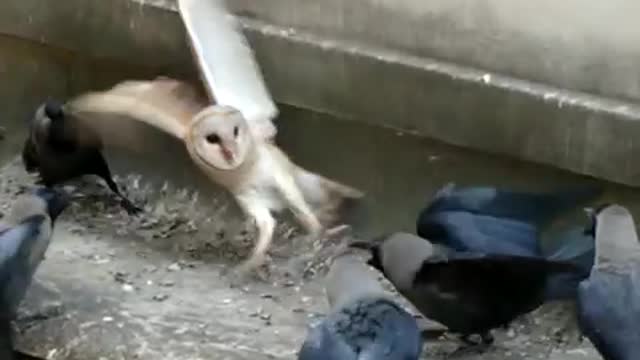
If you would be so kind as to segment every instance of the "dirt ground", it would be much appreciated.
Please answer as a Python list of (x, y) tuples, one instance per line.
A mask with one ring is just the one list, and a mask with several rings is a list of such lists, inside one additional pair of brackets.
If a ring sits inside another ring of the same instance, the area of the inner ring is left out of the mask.
[[(163, 359), (167, 360), (206, 359), (294, 359), (309, 325), (321, 319), (327, 308), (322, 281), (327, 262), (346, 239), (310, 239), (283, 222), (279, 225), (268, 265), (253, 279), (239, 282), (230, 270), (244, 258), (251, 249), (254, 231), (239, 215), (229, 196), (222, 194), (216, 199), (198, 199), (198, 194), (186, 189), (176, 189), (169, 184), (159, 187), (150, 186), (141, 176), (131, 174), (117, 180), (135, 203), (144, 205), (145, 214), (132, 218), (122, 211), (117, 201), (100, 182), (90, 178), (66, 186), (75, 200), (58, 222), (52, 244), (23, 305), (18, 325), (18, 347), (52, 359)], [(515, 359), (594, 360), (599, 358), (587, 340), (579, 342), (570, 304), (550, 304), (514, 323), (511, 329), (495, 331), (496, 344), (484, 353), (454, 353), (459, 344), (453, 336), (445, 336), (425, 342), (424, 359)], [(18, 158), (4, 166), (0, 172), (0, 213), (8, 210), (14, 197), (34, 182), (24, 171)]]

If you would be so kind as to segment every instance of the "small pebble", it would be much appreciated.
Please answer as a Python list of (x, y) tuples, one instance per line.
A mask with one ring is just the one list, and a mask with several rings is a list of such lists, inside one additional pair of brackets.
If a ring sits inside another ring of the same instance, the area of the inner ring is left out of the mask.
[(152, 266), (146, 266), (144, 269), (145, 272), (152, 273), (156, 272), (159, 269), (155, 266), (151, 265)]
[(112, 322), (114, 319), (111, 317), (103, 317), (103, 322)]
[(128, 283), (127, 278), (129, 273), (123, 272), (118, 271), (114, 273), (114, 280), (117, 282), (124, 283)]
[(155, 301), (160, 302), (166, 301), (169, 297), (169, 295), (165, 294), (156, 294), (158, 295), (154, 295), (152, 299)]
[(182, 268), (179, 263), (173, 263), (167, 267), (167, 270), (172, 272), (176, 271), (180, 271)]
[(110, 263), (111, 261), (111, 260), (107, 258), (103, 258), (98, 255), (94, 255), (92, 258), (95, 263), (96, 264), (100, 265)]
[(174, 334), (178, 335), (182, 335), (188, 332), (189, 329), (185, 327), (181, 327), (183, 328), (177, 329), (178, 330), (174, 331)]
[(575, 349), (570, 349), (566, 351), (567, 354), (572, 355), (581, 355), (585, 356), (589, 354), (588, 353), (585, 349), (581, 349), (577, 348)]
[(132, 285), (128, 284), (124, 284), (122, 287), (123, 291), (128, 292), (132, 292), (134, 291), (134, 287)]
[(181, 269), (182, 268), (189, 268), (193, 269), (197, 267), (197, 264), (194, 262), (180, 262)]
[(176, 283), (172, 280), (162, 280), (159, 284), (160, 286), (165, 287), (173, 287), (175, 284)]

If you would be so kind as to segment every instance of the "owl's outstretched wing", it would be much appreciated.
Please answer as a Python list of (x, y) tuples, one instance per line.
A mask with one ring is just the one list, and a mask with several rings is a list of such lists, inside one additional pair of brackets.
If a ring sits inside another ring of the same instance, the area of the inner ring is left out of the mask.
[(236, 18), (227, 10), (223, 0), (178, 0), (178, 6), (198, 68), (209, 94), (216, 103), (233, 107), (239, 110), (247, 120), (254, 135), (260, 138), (272, 139), (277, 131), (272, 121), (278, 114), (278, 110), (265, 84), (260, 68)]
[(137, 150), (144, 145), (144, 137), (141, 133), (144, 123), (182, 140), (186, 134), (191, 119), (199, 112), (209, 105), (205, 94), (199, 94), (197, 90), (184, 82), (164, 77), (160, 77), (149, 81), (125, 81), (117, 84), (109, 90), (84, 93), (70, 100), (65, 106), (65, 112), (73, 117), (83, 130), (76, 135), (81, 142), (89, 132), (97, 136), (103, 144)]

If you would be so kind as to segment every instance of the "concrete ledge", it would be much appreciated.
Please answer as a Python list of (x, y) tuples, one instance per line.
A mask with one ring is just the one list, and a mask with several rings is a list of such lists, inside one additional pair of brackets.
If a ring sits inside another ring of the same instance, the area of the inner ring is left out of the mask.
[(61, 48), (95, 58), (104, 58), (142, 65), (173, 73), (189, 71), (192, 63), (181, 21), (175, 12), (154, 6), (144, 5), (128, 0), (103, 1), (99, 0), (72, 0), (63, 2), (47, 0), (0, 1), (0, 34), (9, 35)]
[(640, 134), (640, 107), (632, 104), (564, 90), (382, 49), (366, 48), (354, 43), (330, 41), (305, 34), (285, 32), (278, 28), (253, 22), (248, 24), (250, 36), (271, 81), (272, 89), (281, 101), (298, 106), (308, 107), (350, 118), (421, 134), (452, 144), (555, 166), (575, 172), (633, 185), (640, 184), (640, 171), (631, 165), (640, 149), (632, 140)]
[[(632, 165), (640, 150), (633, 140), (640, 135), (639, 108), (632, 104), (554, 88), (433, 60), (386, 48), (378, 48), (358, 42), (341, 40), (244, 18), (245, 28), (265, 73), (268, 85), (279, 102), (333, 114), (345, 118), (417, 133), (456, 145), (550, 165), (576, 172), (630, 185), (640, 185), (640, 173)], [(136, 77), (162, 72), (193, 77), (194, 67), (184, 40), (184, 31), (177, 14), (171, 10), (124, 0), (68, 0), (62, 4), (48, 0), (23, 0), (0, 3), (0, 33), (45, 43), (87, 56), (111, 59), (154, 69)], [(30, 20), (24, 22), (27, 13)]]
[(304, 30), (330, 37), (344, 39), (404, 51), (416, 56), (430, 57), (579, 91), (591, 92), (607, 96), (640, 99), (640, 33), (635, 14), (640, 13), (640, 3), (627, 0), (600, 1), (596, 0), (540, 0), (533, 2), (524, 0), (306, 0), (233, 0), (228, 2), (237, 13), (281, 26)]

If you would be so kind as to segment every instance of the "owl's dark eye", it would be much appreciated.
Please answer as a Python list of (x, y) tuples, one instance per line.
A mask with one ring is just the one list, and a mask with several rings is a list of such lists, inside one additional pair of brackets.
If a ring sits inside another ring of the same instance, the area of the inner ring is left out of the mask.
[(234, 129), (234, 137), (237, 137), (239, 132), (239, 130), (238, 126), (235, 126)]
[(220, 137), (216, 134), (211, 134), (207, 136), (206, 137), (206, 141), (211, 144), (216, 144), (220, 143)]

